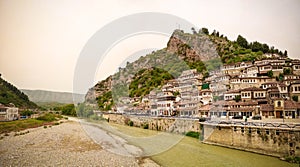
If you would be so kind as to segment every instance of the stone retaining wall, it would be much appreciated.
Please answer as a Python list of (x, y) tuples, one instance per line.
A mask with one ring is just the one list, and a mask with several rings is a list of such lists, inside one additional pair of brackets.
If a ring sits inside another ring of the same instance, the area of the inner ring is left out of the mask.
[(300, 156), (300, 129), (285, 128), (255, 127), (244, 125), (221, 125), (201, 123), (202, 131), (202, 138), (204, 143), (216, 144), (218, 145), (227, 146), (231, 148), (235, 148), (255, 152), (270, 155), (281, 157), (289, 155), (292, 156)]
[(189, 131), (193, 131), (198, 132), (200, 131), (198, 119), (187, 119), (179, 118), (159, 117), (138, 116), (125, 115), (117, 114), (106, 114), (102, 116), (105, 117), (103, 118), (109, 119), (110, 122), (119, 124), (124, 125), (128, 124), (129, 120), (133, 122), (133, 126), (138, 127), (144, 128), (144, 127), (148, 126), (148, 129), (153, 130), (184, 134)]

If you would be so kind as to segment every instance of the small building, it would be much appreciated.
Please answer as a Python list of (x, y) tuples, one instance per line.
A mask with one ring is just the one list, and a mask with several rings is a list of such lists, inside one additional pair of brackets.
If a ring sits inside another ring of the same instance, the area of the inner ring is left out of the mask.
[(243, 89), (241, 91), (241, 97), (242, 101), (246, 101), (260, 99), (264, 99), (266, 96), (266, 91), (264, 89), (255, 87), (251, 87)]
[(213, 98), (213, 96), (211, 90), (207, 89), (203, 89), (205, 90), (201, 90), (199, 93), (199, 97), (201, 102), (205, 105), (212, 102)]
[(5, 105), (0, 104), (0, 121), (11, 121), (16, 120), (20, 117), (19, 116), (18, 108), (13, 105), (7, 106), (3, 106)]
[(173, 94), (173, 93), (169, 91), (164, 91), (166, 92), (162, 92), (158, 93), (157, 100), (157, 108), (156, 113), (152, 113), (152, 115), (165, 116), (171, 116), (175, 114), (174, 101), (175, 103), (176, 98)]
[(241, 95), (239, 90), (233, 90), (229, 91), (228, 90), (225, 94), (224, 92), (224, 100), (228, 101), (235, 100), (236, 97)]
[(268, 104), (261, 104), (260, 107), (260, 115), (265, 118), (274, 118), (274, 105)]

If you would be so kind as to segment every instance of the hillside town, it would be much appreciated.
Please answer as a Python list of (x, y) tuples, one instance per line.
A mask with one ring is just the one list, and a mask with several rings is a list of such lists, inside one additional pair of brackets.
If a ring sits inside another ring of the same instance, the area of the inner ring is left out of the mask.
[(300, 94), (300, 60), (281, 58), (276, 55), (268, 55), (268, 59), (250, 62), (240, 62), (232, 64), (224, 64), (220, 69), (209, 72), (209, 76), (204, 79), (202, 74), (198, 73), (196, 69), (184, 71), (179, 77), (173, 80), (169, 80), (160, 90), (152, 90), (149, 95), (145, 96), (140, 100), (136, 98), (123, 97), (121, 100), (124, 104), (117, 107), (117, 112), (133, 114), (145, 114), (153, 116), (164, 116), (195, 117), (226, 118), (228, 119), (237, 118), (251, 118), (255, 119), (270, 118), (268, 119), (277, 118), (289, 119), (300, 118), (300, 102), (298, 102)]

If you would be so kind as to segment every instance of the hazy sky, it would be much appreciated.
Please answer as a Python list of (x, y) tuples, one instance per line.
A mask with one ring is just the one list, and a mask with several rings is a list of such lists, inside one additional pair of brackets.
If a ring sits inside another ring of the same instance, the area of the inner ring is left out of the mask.
[[(118, 18), (131, 14), (142, 12), (161, 12), (175, 15), (189, 21), (198, 27), (206, 27), (211, 31), (215, 29), (224, 34), (233, 40), (240, 34), (247, 38), (248, 42), (256, 40), (273, 46), (282, 50), (288, 50), (289, 56), (293, 58), (300, 58), (300, 9), (300, 0), (270, 0), (264, 1), (260, 0), (238, 1), (231, 0), (227, 1), (221, 0), (215, 0), (203, 1), (195, 0), (191, 1), (131, 0), (112, 0), (108, 1), (76, 0), (0, 0), (0, 72), (3, 77), (20, 88), (31, 89), (39, 89), (59, 91), (72, 91), (74, 70), (78, 56), (83, 47), (92, 35), (103, 26)], [(157, 37), (146, 36), (144, 37), (136, 37), (123, 42), (110, 51), (107, 62), (111, 62), (110, 57), (117, 57), (119, 61), (117, 64), (105, 66), (100, 64), (96, 79), (102, 79), (114, 72), (118, 65), (126, 59), (126, 56), (136, 51), (130, 48), (141, 49), (144, 47), (161, 48), (165, 47), (168, 37)], [(140, 45), (138, 46), (132, 46), (131, 40)], [(127, 48), (126, 52), (123, 48)]]

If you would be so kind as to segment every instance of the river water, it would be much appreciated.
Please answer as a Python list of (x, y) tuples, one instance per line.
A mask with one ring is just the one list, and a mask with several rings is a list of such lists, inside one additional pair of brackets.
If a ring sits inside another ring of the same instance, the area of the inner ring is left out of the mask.
[(159, 132), (121, 125), (109, 124), (101, 122), (99, 123), (93, 123), (80, 120), (81, 124), (83, 128), (90, 137), (103, 148), (114, 153), (126, 156), (143, 157), (149, 157), (162, 166), (213, 166), (211, 167), (220, 166), (244, 166), (254, 167), (252, 166), (264, 167), (268, 166), (277, 167), (299, 166), (298, 164), (294, 164), (279, 160), (279, 158), (243, 151), (205, 144), (196, 139), (168, 133)]

